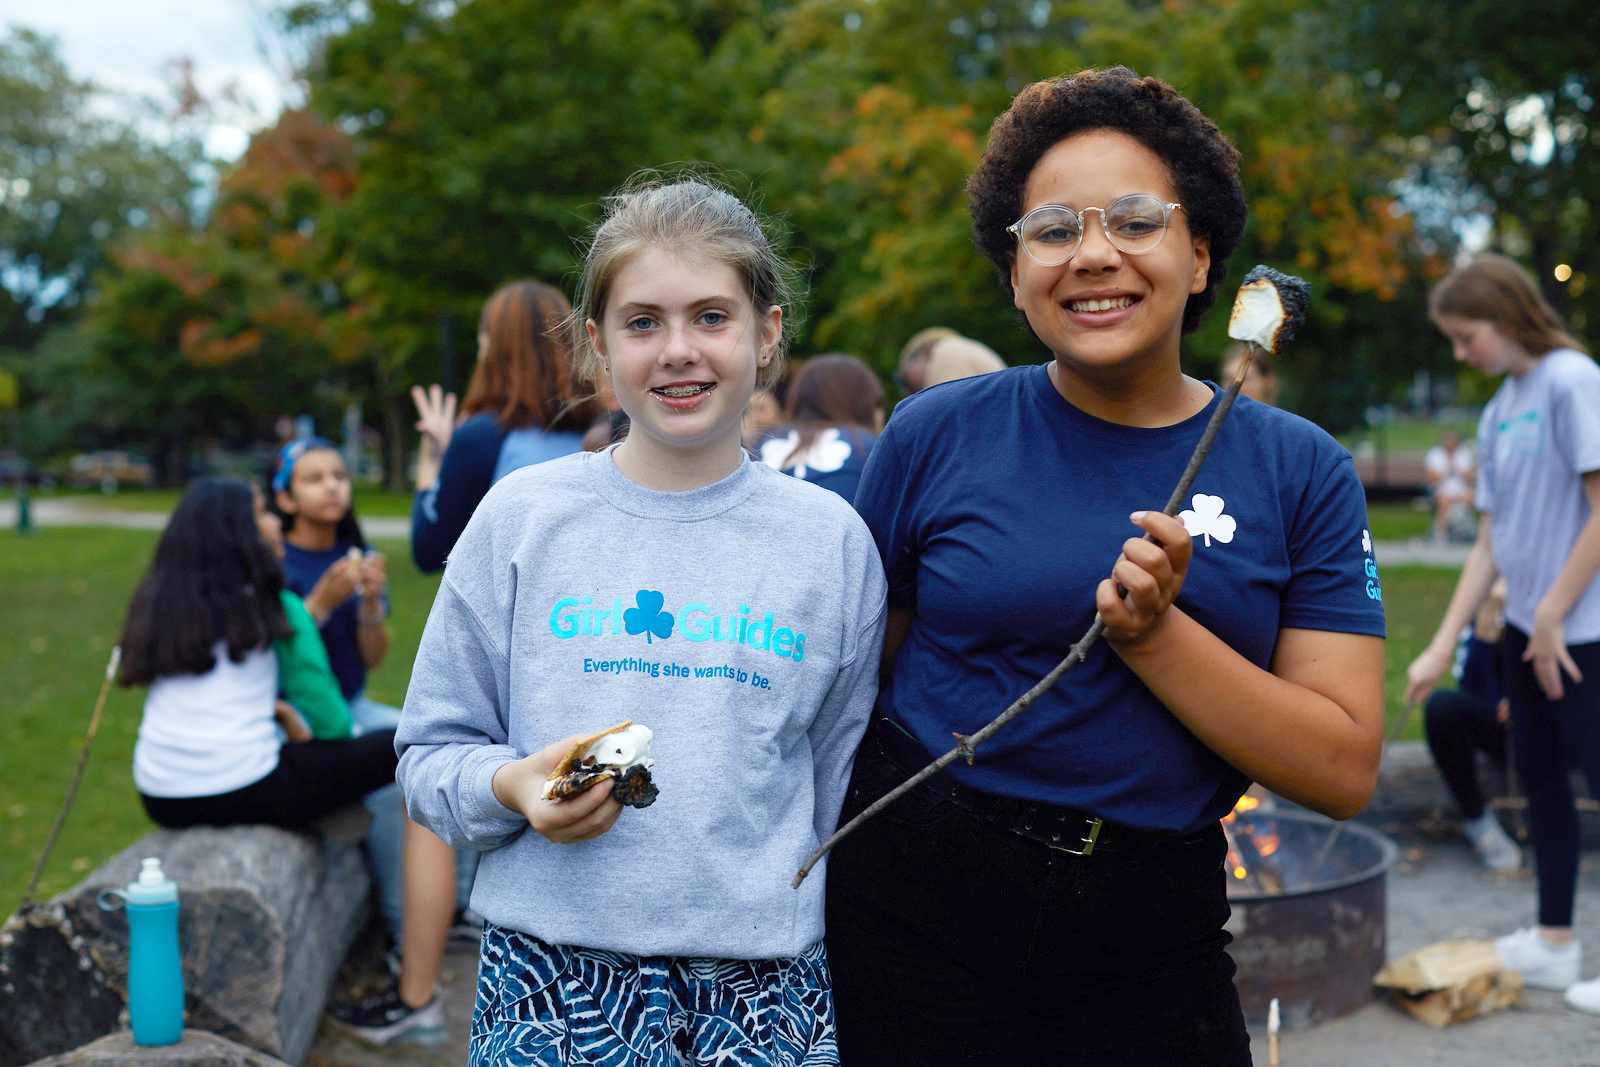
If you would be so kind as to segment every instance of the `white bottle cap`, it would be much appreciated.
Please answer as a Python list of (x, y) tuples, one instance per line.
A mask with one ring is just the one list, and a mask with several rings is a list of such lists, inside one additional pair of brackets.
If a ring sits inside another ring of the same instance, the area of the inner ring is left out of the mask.
[(147, 857), (142, 860), (138, 883), (142, 885), (162, 885), (168, 881), (162, 869), (160, 857)]

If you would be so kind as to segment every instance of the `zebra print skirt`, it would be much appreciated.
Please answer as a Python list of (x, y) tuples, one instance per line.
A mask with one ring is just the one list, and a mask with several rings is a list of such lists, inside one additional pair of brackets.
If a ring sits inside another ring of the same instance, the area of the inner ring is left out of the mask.
[(819, 941), (795, 959), (733, 960), (680, 957), (644, 957), (593, 949), (554, 945), (512, 930), (485, 923), (468, 1059), (471, 1067), (553, 1067), (578, 1063), (603, 1067), (679, 1067), (705, 1065), (736, 1067), (829, 1067), (838, 1063), (831, 982), (824, 947)]

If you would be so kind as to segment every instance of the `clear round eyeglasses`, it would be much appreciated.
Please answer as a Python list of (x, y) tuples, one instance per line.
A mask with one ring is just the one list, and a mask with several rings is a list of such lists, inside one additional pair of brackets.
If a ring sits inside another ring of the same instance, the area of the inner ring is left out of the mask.
[(1104, 207), (1087, 207), (1079, 211), (1060, 205), (1040, 205), (1005, 229), (1016, 237), (1024, 252), (1042, 266), (1055, 266), (1069, 261), (1080, 247), (1086, 227), (1086, 217), (1090, 212), (1098, 213), (1104, 234), (1113, 247), (1126, 254), (1141, 254), (1158, 247), (1166, 233), (1171, 212), (1182, 208), (1182, 204), (1164, 202), (1149, 194), (1131, 194), (1119, 198)]

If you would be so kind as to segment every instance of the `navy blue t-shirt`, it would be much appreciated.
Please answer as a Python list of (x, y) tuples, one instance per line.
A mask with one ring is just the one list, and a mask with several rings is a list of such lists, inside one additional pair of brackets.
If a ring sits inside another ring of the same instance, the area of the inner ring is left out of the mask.
[(411, 546), (414, 562), (424, 574), (439, 571), (477, 506), (492, 485), (513, 470), (580, 451), (583, 434), (535, 427), (506, 431), (490, 412), (482, 412), (465, 419), (454, 431), (441, 461), (435, 485), (414, 495), (411, 528)]
[[(365, 688), (366, 670), (357, 641), (359, 597), (353, 595), (333, 610), (319, 628), (331, 666), (346, 701), (359, 694)], [(283, 564), (286, 588), (302, 597), (307, 596), (327, 569), (346, 556), (354, 543), (342, 540), (334, 548), (323, 551), (308, 550), (286, 543)]]
[(1467, 637), (1458, 651), (1460, 656), (1459, 689), (1490, 704), (1498, 704), (1503, 695), (1503, 690), (1498, 642), (1486, 642), (1474, 634)]
[[(974, 733), (1049, 672), (1093, 622), (1095, 586), (1108, 575), (1124, 540), (1141, 532), (1128, 521), (1131, 511), (1165, 506), (1217, 402), (1174, 427), (1136, 428), (1101, 421), (1066, 403), (1039, 364), (933, 386), (902, 402), (873, 449), (855, 502), (883, 553), (891, 606), (915, 612), (878, 707), (938, 755), (952, 747), (952, 732)], [(1178, 605), (1257, 666), (1268, 667), (1281, 627), (1384, 635), (1384, 619), (1362, 492), (1350, 454), (1314, 424), (1274, 408), (1239, 397), (1182, 509), (1195, 549)], [(1189, 831), (1213, 822), (1232, 807), (1249, 782), (1191, 734), (1102, 641), (1051, 690), (982, 746), (972, 767), (959, 760), (948, 769), (959, 781), (985, 792), (1074, 807), (1135, 827)]]
[(874, 438), (872, 434), (852, 426), (828, 427), (820, 432), (809, 448), (797, 455), (796, 451), (800, 438), (799, 430), (785, 425), (774, 428), (756, 452), (757, 457), (773, 468), (830, 490), (850, 501), (854, 499)]

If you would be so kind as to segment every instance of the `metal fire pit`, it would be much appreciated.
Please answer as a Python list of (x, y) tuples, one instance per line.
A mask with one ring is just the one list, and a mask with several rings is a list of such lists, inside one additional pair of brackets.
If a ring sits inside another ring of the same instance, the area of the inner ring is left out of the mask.
[(1263, 857), (1242, 846), (1246, 865), (1255, 860), (1269, 877), (1239, 881), (1229, 872), (1231, 915), (1227, 928), (1235, 938), (1229, 950), (1238, 967), (1236, 982), (1248, 1026), (1265, 1027), (1270, 999), (1279, 999), (1282, 1029), (1302, 1029), (1355, 1011), (1374, 997), (1372, 978), (1386, 962), (1386, 874), (1399, 852), (1394, 842), (1383, 834), (1353, 822), (1336, 824), (1319, 815), (1281, 811), (1241, 813), (1229, 828), (1236, 841), (1252, 830), (1257, 841), (1277, 835), (1277, 847)]

